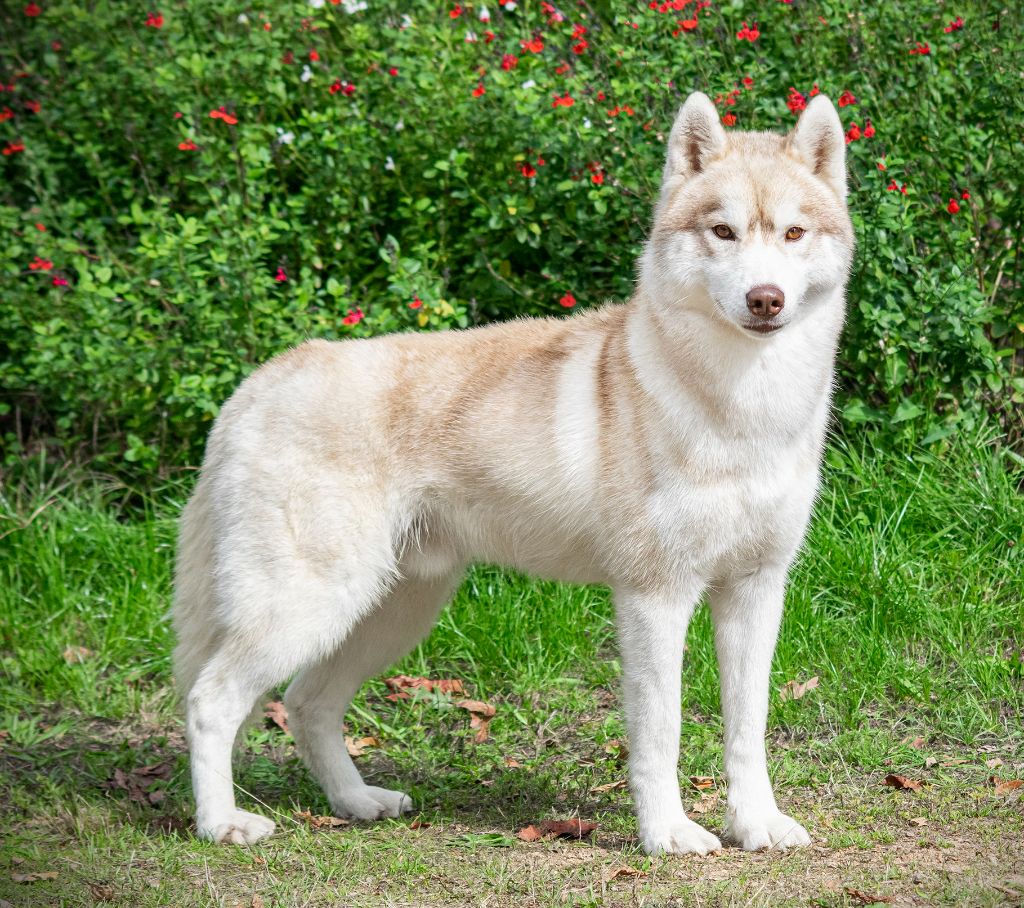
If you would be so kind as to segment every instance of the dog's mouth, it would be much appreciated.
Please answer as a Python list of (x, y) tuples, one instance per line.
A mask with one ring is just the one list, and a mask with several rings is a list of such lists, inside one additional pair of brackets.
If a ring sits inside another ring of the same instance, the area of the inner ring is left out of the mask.
[(761, 334), (768, 334), (781, 329), (785, 326), (780, 323), (756, 323), (742, 325), (746, 330)]

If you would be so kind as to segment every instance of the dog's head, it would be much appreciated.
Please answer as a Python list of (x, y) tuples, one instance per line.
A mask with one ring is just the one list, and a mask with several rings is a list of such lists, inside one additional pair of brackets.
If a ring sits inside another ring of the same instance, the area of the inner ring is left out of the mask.
[(641, 265), (643, 282), (656, 294), (660, 304), (699, 311), (749, 337), (764, 340), (827, 305), (842, 306), (841, 290), (850, 268), (854, 237), (846, 206), (845, 136), (833, 104), (822, 95), (814, 97), (789, 135), (724, 131), (715, 107), (705, 94), (692, 93), (680, 110), (669, 139), (663, 180), (652, 231)]

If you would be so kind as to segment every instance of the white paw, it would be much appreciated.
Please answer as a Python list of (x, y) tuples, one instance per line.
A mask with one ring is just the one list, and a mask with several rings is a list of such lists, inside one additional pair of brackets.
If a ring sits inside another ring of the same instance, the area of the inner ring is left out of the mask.
[(336, 816), (368, 820), (387, 818), (396, 818), (413, 809), (412, 800), (402, 792), (371, 786), (365, 786), (348, 790), (331, 799), (332, 810)]
[(197, 834), (200, 838), (218, 843), (245, 845), (252, 844), (270, 835), (275, 830), (275, 823), (267, 818), (245, 811), (237, 809), (226, 816), (212, 818), (208, 820), (197, 820)]
[(703, 855), (721, 849), (722, 845), (717, 837), (689, 819), (685, 818), (676, 822), (662, 826), (655, 826), (641, 831), (641, 841), (646, 852), (650, 854), (679, 854), (694, 853)]
[(729, 811), (726, 820), (726, 837), (735, 842), (745, 850), (754, 851), (766, 849), (783, 849), (811, 845), (810, 836), (801, 824), (792, 818), (778, 811), (765, 815), (746, 815)]

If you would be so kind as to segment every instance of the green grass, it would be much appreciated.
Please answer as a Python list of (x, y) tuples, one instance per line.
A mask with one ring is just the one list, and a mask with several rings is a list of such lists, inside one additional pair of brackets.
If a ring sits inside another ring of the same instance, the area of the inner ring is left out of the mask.
[[(276, 729), (253, 728), (239, 758), (237, 782), (281, 821), (281, 833), (251, 850), (215, 848), (182, 833), (154, 833), (152, 822), (179, 822), (190, 814), (187, 763), (169, 677), (170, 630), (166, 621), (175, 518), (186, 492), (177, 485), (128, 509), (121, 493), (96, 483), (59, 490), (37, 481), (24, 488), (8, 483), (0, 516), (0, 805), (8, 829), (0, 849), (0, 897), (16, 904), (93, 904), (89, 883), (111, 887), (120, 904), (246, 904), (257, 891), (267, 904), (452, 904), (476, 903), (491, 895), (493, 904), (674, 904), (852, 904), (845, 887), (880, 893), (920, 893), (931, 904), (1001, 904), (1000, 878), (1023, 874), (1021, 800), (995, 796), (986, 778), (1024, 776), (1024, 505), (1016, 482), (988, 445), (961, 442), (940, 457), (917, 450), (901, 455), (835, 446), (804, 555), (795, 569), (774, 669), (773, 686), (818, 675), (821, 686), (797, 702), (772, 698), (768, 739), (780, 802), (808, 824), (816, 846), (794, 855), (747, 855), (731, 850), (709, 859), (647, 859), (637, 850), (628, 792), (592, 789), (625, 777), (616, 740), (623, 740), (611, 606), (606, 590), (535, 582), (486, 566), (473, 570), (431, 637), (396, 668), (410, 674), (463, 678), (472, 694), (498, 706), (489, 742), (474, 744), (466, 715), (442, 696), (392, 704), (380, 679), (369, 682), (347, 719), (353, 734), (374, 734), (382, 745), (359, 759), (369, 779), (410, 792), (432, 826), (415, 832), (404, 822), (361, 824), (328, 833), (311, 831), (290, 819), (294, 810), (329, 811), (286, 737)], [(692, 623), (685, 666), (681, 774), (720, 776), (721, 728), (710, 622), (703, 608)], [(151, 809), (103, 786), (115, 772), (165, 760), (173, 764), (164, 805)], [(512, 838), (518, 828), (541, 818), (577, 814), (600, 823), (595, 843), (525, 845)], [(880, 784), (888, 771), (928, 780), (921, 793), (894, 793)], [(15, 885), (10, 874), (53, 868), (59, 880)], [(606, 880), (612, 866), (638, 867), (645, 875)], [(721, 829), (721, 803), (703, 818), (711, 829)], [(89, 650), (80, 662), (64, 659), (69, 646)]]

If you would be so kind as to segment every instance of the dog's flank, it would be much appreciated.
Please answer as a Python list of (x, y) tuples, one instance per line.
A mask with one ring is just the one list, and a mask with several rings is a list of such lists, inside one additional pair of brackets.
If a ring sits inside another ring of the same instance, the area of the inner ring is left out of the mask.
[(344, 343), (310, 342), (275, 359), (252, 375), (225, 405), (211, 434), (200, 480), (182, 518), (175, 603), (176, 673), (185, 702), (199, 835), (218, 841), (250, 843), (272, 832), (271, 821), (235, 807), (229, 756), (236, 733), (262, 692), (294, 675), (286, 697), (296, 743), (339, 816), (393, 817), (412, 806), (405, 794), (365, 785), (344, 748), (340, 722), (360, 683), (402, 656), (428, 631), (471, 561), (491, 561), (566, 581), (608, 583), (615, 595), (631, 750), (630, 774), (643, 844), (650, 852), (704, 852), (720, 847), (718, 839), (685, 817), (678, 787), (679, 675), (687, 622), (705, 592), (715, 620), (725, 722), (725, 766), (730, 782), (726, 833), (747, 849), (808, 843), (804, 828), (777, 809), (767, 773), (764, 746), (769, 671), (789, 566), (802, 540), (816, 490), (853, 237), (845, 206), (844, 136), (832, 103), (818, 96), (789, 135), (725, 133), (709, 100), (691, 95), (673, 127), (652, 231), (639, 265), (638, 289), (631, 301), (563, 320), (525, 320), (462, 332), (396, 336)]

